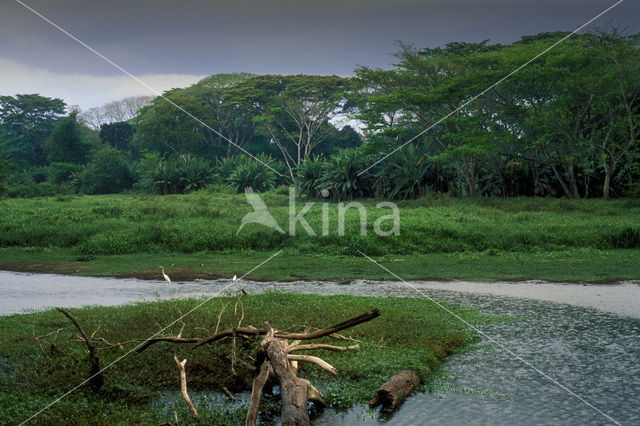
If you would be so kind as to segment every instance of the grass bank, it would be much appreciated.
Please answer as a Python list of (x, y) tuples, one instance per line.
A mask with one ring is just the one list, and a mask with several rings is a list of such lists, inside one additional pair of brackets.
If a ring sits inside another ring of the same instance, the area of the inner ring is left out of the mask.
[[(596, 283), (640, 279), (640, 249), (601, 250), (595, 249), (568, 249), (566, 250), (527, 252), (469, 252), (373, 256), (375, 260), (404, 279), (455, 280), (480, 280), (485, 281), (538, 279), (561, 282)], [(226, 253), (139, 253), (123, 255), (82, 255), (72, 249), (26, 248), (0, 248), (0, 270), (51, 273), (86, 276), (109, 276), (161, 280), (159, 265), (164, 266), (169, 276), (175, 281), (182, 281), (243, 275), (271, 256), (274, 252)], [(393, 280), (393, 276), (361, 256), (304, 254), (291, 250), (285, 251), (249, 274), (247, 278), (261, 281), (324, 280), (341, 282), (356, 279)]]
[[(521, 279), (534, 278), (553, 280), (596, 281), (640, 278), (640, 200), (574, 200), (529, 198), (460, 200), (446, 197), (400, 202), (400, 235), (378, 236), (373, 231), (375, 220), (390, 213), (388, 209), (377, 208), (377, 200), (362, 200), (367, 210), (367, 235), (360, 235), (360, 215), (355, 209), (347, 210), (344, 236), (337, 235), (338, 205), (329, 203), (329, 236), (309, 236), (299, 226), (296, 235), (281, 234), (258, 224), (248, 224), (236, 235), (243, 216), (252, 210), (243, 195), (199, 192), (188, 195), (155, 196), (145, 195), (67, 196), (32, 199), (8, 199), (0, 201), (0, 268), (100, 275), (157, 277), (157, 265), (174, 265), (173, 275), (185, 279), (245, 272), (244, 264), (256, 263), (279, 249), (285, 249), (284, 255), (256, 271), (253, 277), (260, 279), (323, 279), (388, 278), (388, 274), (358, 256), (357, 249), (386, 262), (402, 262), (396, 272), (407, 278)], [(263, 198), (273, 216), (283, 229), (288, 229), (289, 196), (281, 190), (264, 194)], [(317, 234), (322, 228), (322, 209), (317, 201), (305, 217)], [(297, 200), (298, 212), (305, 201)]]
[[(374, 308), (380, 309), (380, 318), (347, 330), (345, 334), (361, 341), (361, 350), (318, 354), (340, 371), (339, 377), (329, 377), (313, 365), (302, 364), (300, 375), (314, 382), (332, 407), (346, 407), (367, 402), (381, 383), (394, 373), (407, 368), (416, 370), (426, 382), (446, 357), (476, 339), (445, 312), (428, 300), (354, 297), (350, 296), (319, 296), (268, 293), (243, 297), (242, 306), (234, 311), (235, 296), (212, 300), (185, 318), (184, 336), (207, 336), (207, 332), (197, 327), (215, 330), (221, 306), (227, 305), (221, 318), (220, 330), (238, 324), (260, 326), (267, 319), (277, 329), (301, 330), (307, 325), (323, 327)], [(203, 422), (207, 424), (237, 424), (243, 422), (246, 406), (242, 404), (206, 404), (206, 390), (218, 391), (224, 385), (233, 392), (248, 391), (249, 364), (237, 363), (237, 377), (230, 373), (231, 341), (223, 341), (191, 351), (188, 345), (156, 344), (140, 354), (133, 353), (106, 371), (104, 387), (96, 394), (84, 387), (69, 395), (38, 416), (37, 422), (43, 424), (92, 424), (171, 423), (175, 409), (183, 425), (189, 421), (190, 415), (179, 394), (179, 378), (172, 354), (175, 349), (180, 359), (187, 358), (187, 370), (189, 386)], [(24, 420), (83, 380), (89, 369), (85, 344), (72, 340), (77, 333), (66, 318), (55, 310), (38, 313), (0, 317), (0, 424), (15, 423)], [(100, 340), (98, 353), (104, 366), (115, 360), (137, 343), (129, 343), (108, 349), (106, 344), (146, 338), (198, 303), (193, 299), (111, 307), (97, 307), (71, 310), (89, 334), (97, 330), (94, 338)], [(486, 316), (474, 309), (451, 306), (452, 310), (471, 323), (477, 324), (507, 319)], [(237, 346), (239, 357), (250, 364), (259, 340), (244, 340)], [(277, 399), (267, 397), (262, 408), (272, 414), (278, 412)], [(182, 326), (178, 324), (166, 331), (165, 335), (176, 335)], [(354, 343), (331, 340), (332, 344), (345, 345)], [(57, 331), (37, 341), (35, 337)], [(51, 351), (51, 343), (56, 344), (56, 351)]]

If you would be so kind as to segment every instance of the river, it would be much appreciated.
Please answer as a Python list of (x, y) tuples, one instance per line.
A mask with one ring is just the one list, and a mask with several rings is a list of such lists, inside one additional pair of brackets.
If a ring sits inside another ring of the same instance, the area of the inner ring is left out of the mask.
[[(621, 424), (640, 424), (640, 285), (630, 282), (602, 285), (559, 284), (533, 281), (512, 283), (440, 282), (412, 281), (411, 285), (430, 297), (465, 306), (474, 306), (489, 314), (518, 316), (520, 320), (480, 326), (481, 331), (495, 339), (530, 365), (485, 338), (481, 338), (478, 349), (452, 356), (446, 364), (447, 380), (433, 392), (418, 393), (408, 399), (398, 412), (389, 419), (365, 416), (359, 407), (342, 413), (328, 409), (313, 423), (320, 425), (336, 424), (361, 425), (384, 423), (391, 425), (437, 424), (613, 424), (605, 414)], [(114, 305), (137, 301), (184, 297), (212, 296), (230, 282), (226, 280), (186, 282), (169, 285), (159, 281), (0, 272), (0, 315), (43, 309), (50, 306), (76, 307), (93, 304)], [(267, 289), (318, 294), (345, 294), (390, 297), (422, 297), (415, 290), (401, 283), (359, 280), (346, 284), (315, 282), (262, 283), (243, 280), (236, 284), (253, 294)], [(541, 373), (562, 384), (563, 388)]]

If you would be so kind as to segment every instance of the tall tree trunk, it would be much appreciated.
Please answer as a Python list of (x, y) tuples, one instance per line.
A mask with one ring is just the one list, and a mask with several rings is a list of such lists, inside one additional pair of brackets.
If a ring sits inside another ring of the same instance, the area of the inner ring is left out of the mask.
[(475, 178), (473, 174), (472, 174), (467, 177), (467, 191), (469, 196), (471, 197), (475, 197), (478, 195), (477, 186), (476, 188)]
[(603, 186), (603, 200), (610, 200), (610, 186), (613, 174), (617, 168), (617, 164), (620, 157), (615, 157), (611, 164), (605, 165), (605, 178)]
[(578, 187), (577, 182), (575, 176), (573, 163), (567, 166), (567, 167), (569, 179), (569, 182), (571, 186), (572, 196), (572, 198), (576, 199), (580, 199), (581, 198)]
[(603, 199), (605, 200), (609, 200), (610, 198), (610, 188), (611, 176), (611, 172), (610, 168), (607, 167), (605, 170), (605, 177), (603, 187)]
[(465, 181), (468, 196), (472, 197), (476, 197), (478, 194), (476, 182), (476, 177), (475, 173), (476, 169), (476, 161), (474, 157), (466, 157), (463, 161), (463, 174)]
[(551, 167), (553, 171), (556, 178), (560, 184), (563, 190), (563, 191), (568, 198), (572, 198), (572, 194), (569, 190), (569, 188), (567, 184), (559, 172), (557, 166), (552, 164)]

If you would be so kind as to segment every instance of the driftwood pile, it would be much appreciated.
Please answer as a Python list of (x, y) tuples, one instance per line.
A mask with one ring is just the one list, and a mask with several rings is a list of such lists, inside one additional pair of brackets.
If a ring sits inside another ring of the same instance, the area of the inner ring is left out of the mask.
[[(178, 335), (158, 337), (145, 340), (137, 350), (138, 354), (158, 342), (166, 342), (176, 344), (193, 344), (192, 349), (217, 342), (230, 337), (233, 343), (232, 358), (232, 371), (236, 362), (235, 350), (237, 338), (254, 338), (263, 336), (255, 358), (251, 398), (246, 418), (246, 425), (255, 425), (259, 414), (259, 407), (265, 385), (269, 382), (278, 383), (280, 387), (282, 425), (309, 425), (310, 421), (307, 406), (309, 401), (322, 408), (325, 404), (320, 393), (308, 380), (298, 377), (299, 362), (313, 363), (335, 376), (339, 372), (331, 365), (319, 357), (300, 353), (313, 350), (346, 351), (359, 349), (359, 345), (340, 346), (323, 343), (302, 343), (327, 336), (342, 340), (356, 340), (337, 334), (341, 331), (374, 319), (380, 315), (377, 308), (334, 325), (313, 331), (308, 326), (303, 333), (294, 333), (275, 329), (266, 321), (262, 330), (251, 326), (242, 327), (238, 326), (219, 332), (215, 332), (204, 338), (183, 337), (184, 322)], [(394, 376), (379, 389), (376, 397), (370, 401), (371, 408), (382, 404), (382, 412), (390, 412), (396, 409), (420, 382), (419, 376), (411, 371), (403, 371)], [(82, 341), (87, 345), (90, 367), (89, 384), (94, 391), (99, 390), (104, 381), (94, 339), (95, 332), (89, 337), (76, 318), (63, 308), (56, 308), (70, 320), (81, 335), (76, 341)], [(187, 359), (180, 361), (174, 352), (173, 358), (177, 366), (180, 379), (182, 396), (194, 417), (198, 419), (198, 413), (188, 394), (186, 367)], [(107, 348), (122, 347), (122, 343), (112, 344), (103, 339), (98, 339), (108, 344)], [(232, 399), (234, 395), (223, 387), (223, 391)]]
[[(270, 378), (279, 382), (281, 390), (281, 413), (283, 425), (309, 425), (310, 421), (307, 409), (307, 402), (311, 401), (324, 406), (320, 393), (310, 382), (297, 376), (299, 362), (312, 362), (332, 374), (337, 375), (337, 370), (327, 362), (318, 357), (310, 355), (300, 355), (291, 353), (318, 349), (335, 351), (358, 350), (358, 345), (346, 347), (323, 344), (301, 344), (301, 342), (333, 335), (341, 331), (371, 320), (379, 316), (379, 310), (375, 309), (337, 324), (313, 332), (293, 333), (276, 330), (266, 321), (264, 330), (253, 327), (234, 327), (204, 338), (195, 339), (180, 336), (151, 338), (145, 342), (137, 352), (141, 352), (157, 342), (186, 343), (195, 343), (192, 349), (230, 337), (234, 339), (240, 336), (264, 336), (256, 355), (255, 368), (256, 374), (253, 380), (252, 394), (246, 420), (246, 425), (255, 425), (264, 386)], [(194, 408), (190, 404), (190, 409), (197, 415)], [(183, 389), (187, 385), (183, 381)]]
[[(321, 394), (308, 380), (298, 377), (299, 362), (313, 363), (333, 375), (338, 375), (338, 370), (318, 356), (299, 353), (313, 350), (346, 351), (359, 349), (359, 345), (340, 346), (323, 343), (302, 343), (327, 336), (342, 340), (354, 340), (337, 334), (341, 331), (371, 320), (379, 316), (379, 311), (374, 309), (340, 323), (313, 331), (308, 328), (303, 333), (294, 333), (275, 329), (266, 321), (262, 330), (251, 326), (235, 327), (200, 338), (182, 336), (184, 325), (177, 336), (166, 336), (147, 339), (136, 351), (140, 353), (156, 343), (165, 342), (176, 344), (193, 344), (192, 349), (217, 342), (227, 338), (233, 338), (232, 367), (235, 363), (235, 340), (240, 337), (251, 338), (263, 336), (255, 360), (252, 393), (246, 419), (246, 425), (256, 425), (263, 389), (268, 381), (280, 383), (282, 425), (306, 425), (311, 424), (306, 404), (310, 401), (319, 406), (325, 406)], [(93, 390), (98, 391), (104, 382), (93, 334), (88, 336), (76, 318), (63, 308), (56, 308), (71, 321), (81, 335), (77, 340), (85, 342), (89, 355), (90, 368), (89, 383)], [(180, 361), (174, 352), (174, 360), (177, 366), (180, 378), (182, 395), (194, 417), (198, 417), (197, 409), (191, 401), (187, 388), (186, 359)], [(119, 344), (110, 344), (106, 347), (123, 347)], [(232, 393), (225, 391), (232, 398)]]

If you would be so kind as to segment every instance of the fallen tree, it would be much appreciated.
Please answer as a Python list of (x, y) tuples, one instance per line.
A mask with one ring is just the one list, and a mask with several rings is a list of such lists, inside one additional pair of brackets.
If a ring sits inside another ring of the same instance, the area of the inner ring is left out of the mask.
[[(181, 337), (182, 332), (177, 336), (150, 338), (137, 350), (141, 353), (155, 343), (163, 342), (176, 344), (195, 343), (192, 349), (227, 338), (235, 339), (239, 336), (255, 337), (264, 335), (255, 358), (255, 375), (253, 379), (252, 393), (246, 419), (246, 425), (256, 425), (263, 388), (270, 379), (277, 381), (281, 389), (281, 416), (283, 425), (309, 425), (310, 421), (307, 409), (307, 402), (311, 401), (321, 406), (325, 405), (320, 393), (308, 380), (298, 377), (298, 362), (311, 362), (334, 375), (338, 374), (337, 369), (317, 356), (296, 354), (291, 353), (298, 351), (325, 350), (340, 352), (359, 349), (359, 344), (346, 347), (327, 344), (299, 344), (303, 341), (316, 339), (331, 336), (344, 341), (345, 337), (335, 334), (341, 331), (371, 320), (380, 315), (377, 308), (342, 322), (311, 332), (294, 333), (274, 329), (267, 321), (263, 330), (252, 327), (234, 327), (201, 339)], [(186, 385), (186, 374), (184, 366), (180, 366), (181, 382), (183, 396), (187, 394)], [(193, 414), (197, 412), (186, 395), (185, 400)]]

